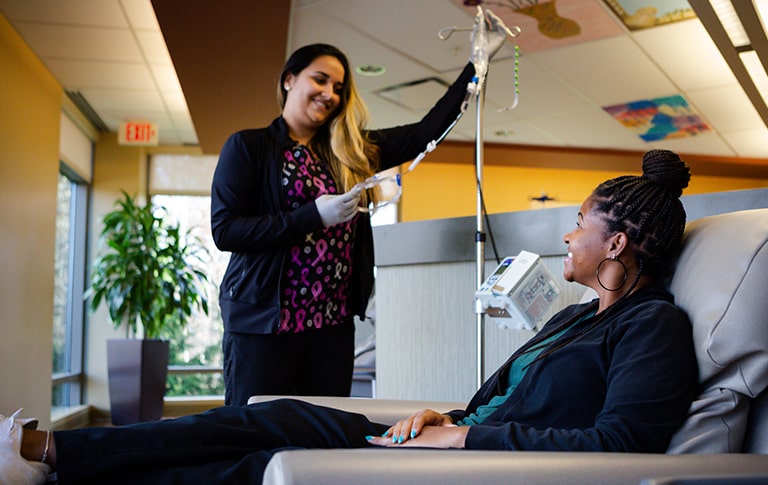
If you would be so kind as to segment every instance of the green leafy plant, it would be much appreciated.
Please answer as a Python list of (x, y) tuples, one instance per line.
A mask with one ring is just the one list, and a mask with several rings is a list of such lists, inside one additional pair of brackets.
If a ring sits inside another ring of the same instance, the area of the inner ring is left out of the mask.
[(186, 325), (196, 307), (208, 315), (208, 302), (206, 292), (208, 279), (202, 268), (208, 253), (203, 244), (188, 231), (182, 234), (178, 225), (167, 222), (165, 208), (137, 204), (133, 197), (123, 191), (123, 197), (116, 202), (114, 210), (103, 217), (104, 227), (100, 235), (100, 241), (107, 251), (96, 259), (91, 275), (91, 284), (85, 296), (91, 299), (90, 308), (95, 311), (103, 300), (107, 306), (110, 320), (116, 328), (126, 323), (131, 336), (137, 337), (139, 329), (143, 330), (143, 338), (152, 339), (167, 337)]

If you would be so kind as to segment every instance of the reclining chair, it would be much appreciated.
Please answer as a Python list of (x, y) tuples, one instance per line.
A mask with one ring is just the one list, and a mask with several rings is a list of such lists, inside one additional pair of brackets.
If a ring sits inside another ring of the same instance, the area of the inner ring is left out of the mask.
[[(558, 452), (529, 452), (411, 449), (291, 450), (277, 453), (268, 464), (264, 484), (421, 484), (438, 483), (442, 485), (475, 483), (492, 484), (672, 484), (729, 484), (768, 483), (768, 209), (756, 209), (707, 217), (688, 223), (684, 244), (670, 286), (678, 304), (687, 311), (692, 322), (700, 376), (700, 394), (691, 406), (688, 419), (674, 437), (666, 454)], [(364, 414), (375, 422), (392, 423), (424, 407), (444, 411), (463, 407), (465, 403), (314, 397), (308, 401)], [(273, 399), (277, 396), (254, 396), (251, 402)]]

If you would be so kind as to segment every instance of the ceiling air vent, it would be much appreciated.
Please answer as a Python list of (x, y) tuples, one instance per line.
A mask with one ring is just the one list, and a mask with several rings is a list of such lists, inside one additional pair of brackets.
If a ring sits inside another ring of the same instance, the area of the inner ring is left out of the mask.
[(400, 84), (377, 90), (376, 94), (399, 105), (415, 112), (419, 112), (430, 109), (435, 103), (445, 92), (449, 84), (441, 79), (435, 77), (431, 77)]

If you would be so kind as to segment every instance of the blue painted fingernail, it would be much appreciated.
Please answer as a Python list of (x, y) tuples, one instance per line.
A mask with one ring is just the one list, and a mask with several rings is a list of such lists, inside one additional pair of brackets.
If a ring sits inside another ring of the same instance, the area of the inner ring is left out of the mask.
[(415, 438), (416, 436), (416, 430), (412, 430), (410, 436), (411, 438)]
[(398, 443), (403, 443), (405, 439), (406, 438), (402, 435), (400, 435), (398, 439)]
[(365, 438), (367, 441), (370, 441), (374, 439), (374, 437), (370, 435), (365, 436)]
[(388, 431), (384, 432), (381, 436), (382, 437), (386, 437), (388, 433)]
[(392, 437), (392, 441), (393, 443), (397, 443), (397, 439), (398, 439), (394, 434)]

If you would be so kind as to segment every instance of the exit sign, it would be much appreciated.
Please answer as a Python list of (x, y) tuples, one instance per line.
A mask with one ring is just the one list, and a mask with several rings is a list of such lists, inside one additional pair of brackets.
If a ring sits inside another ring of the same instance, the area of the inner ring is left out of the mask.
[(157, 123), (141, 121), (132, 121), (120, 123), (118, 134), (118, 143), (121, 145), (138, 145), (155, 146), (159, 144)]

